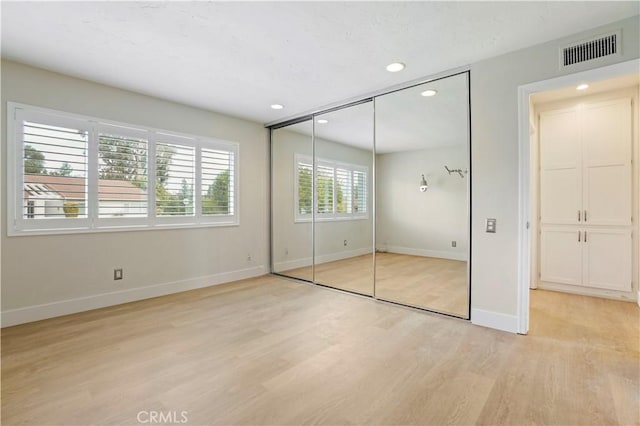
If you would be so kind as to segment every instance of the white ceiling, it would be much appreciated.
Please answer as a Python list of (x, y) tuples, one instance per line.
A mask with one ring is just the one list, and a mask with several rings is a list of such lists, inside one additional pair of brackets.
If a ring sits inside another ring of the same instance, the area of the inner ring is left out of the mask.
[[(469, 104), (467, 78), (466, 73), (452, 76), (376, 97), (375, 102), (375, 149), (378, 154), (466, 145), (468, 137)], [(309, 137), (314, 130), (317, 138), (349, 145), (366, 150), (372, 150), (374, 141), (374, 107), (372, 101), (314, 116), (317, 121), (312, 129), (310, 122), (295, 124), (289, 129)], [(425, 97), (420, 94), (427, 89), (437, 90), (437, 95), (430, 97)], [(317, 123), (322, 119), (328, 123)], [(310, 140), (306, 138), (301, 141)]]
[[(270, 122), (402, 83), (638, 14), (640, 2), (225, 2), (2, 2), (2, 57), (122, 88), (261, 122)], [(404, 61), (408, 67), (404, 71), (392, 74), (385, 71), (385, 66), (392, 61)], [(285, 104), (285, 110), (275, 111), (268, 107), (274, 103)]]

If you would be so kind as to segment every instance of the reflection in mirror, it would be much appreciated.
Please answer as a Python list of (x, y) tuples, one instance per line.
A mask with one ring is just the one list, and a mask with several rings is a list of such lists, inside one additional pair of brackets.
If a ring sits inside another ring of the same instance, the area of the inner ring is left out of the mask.
[(315, 268), (314, 279), (316, 283), (367, 295), (373, 295), (373, 215), (371, 211), (371, 184), (373, 169), (373, 102), (368, 102), (315, 116), (316, 194), (316, 208), (314, 232), (315, 252)]
[[(312, 144), (312, 120), (272, 130), (271, 137), (272, 161), (272, 271), (279, 274), (313, 282), (313, 250), (311, 213), (312, 203), (312, 164), (310, 159), (313, 153)], [(298, 158), (305, 158), (310, 160), (300, 162)], [(310, 218), (305, 220), (300, 220), (301, 217)]]
[(381, 96), (375, 99), (376, 123), (376, 294), (378, 298), (467, 318), (469, 314), (468, 254), (469, 250), (469, 217), (468, 212), (470, 175), (469, 170), (468, 74), (464, 73)]

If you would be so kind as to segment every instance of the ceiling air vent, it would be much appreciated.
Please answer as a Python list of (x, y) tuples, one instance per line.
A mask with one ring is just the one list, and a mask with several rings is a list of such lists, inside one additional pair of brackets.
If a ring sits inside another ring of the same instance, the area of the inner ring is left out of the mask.
[(599, 58), (620, 54), (619, 49), (620, 38), (621, 33), (619, 31), (609, 34), (571, 44), (561, 49), (561, 67), (565, 67)]

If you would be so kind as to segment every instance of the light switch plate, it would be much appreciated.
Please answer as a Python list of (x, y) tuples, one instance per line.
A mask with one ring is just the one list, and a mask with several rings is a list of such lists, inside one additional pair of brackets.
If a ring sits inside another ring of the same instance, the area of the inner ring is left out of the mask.
[(496, 233), (496, 219), (494, 218), (487, 218), (486, 221), (486, 232), (489, 233)]

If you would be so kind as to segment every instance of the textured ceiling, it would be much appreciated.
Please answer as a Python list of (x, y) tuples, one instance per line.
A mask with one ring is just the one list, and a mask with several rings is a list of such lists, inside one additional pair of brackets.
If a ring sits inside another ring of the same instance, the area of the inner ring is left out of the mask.
[[(130, 90), (261, 122), (270, 122), (494, 56), (638, 14), (639, 2), (81, 2), (2, 2), (2, 56), (20, 62)], [(404, 71), (392, 74), (385, 71), (385, 66), (392, 61), (404, 61), (408, 67)], [(285, 110), (275, 111), (268, 107), (274, 103), (285, 104)]]
[[(376, 97), (374, 113), (374, 101), (344, 108), (315, 116), (316, 122), (314, 126), (307, 122), (294, 125), (289, 128), (308, 137), (301, 139), (302, 143), (309, 142), (311, 133), (315, 132), (316, 137), (368, 150), (373, 148), (375, 115), (375, 149), (378, 154), (466, 145), (469, 137), (468, 133), (469, 109), (467, 75), (463, 73)], [(437, 90), (437, 95), (430, 97), (425, 97), (420, 94), (427, 89)], [(324, 119), (328, 123), (319, 123)]]

